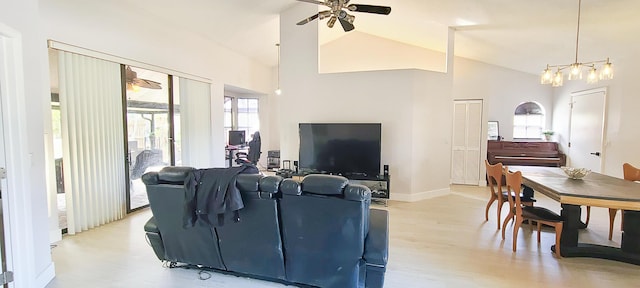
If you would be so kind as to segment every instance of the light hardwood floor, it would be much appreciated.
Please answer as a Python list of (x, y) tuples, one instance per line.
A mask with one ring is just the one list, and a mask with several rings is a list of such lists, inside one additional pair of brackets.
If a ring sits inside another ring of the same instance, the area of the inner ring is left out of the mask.
[[(550, 229), (544, 230), (540, 246), (536, 241), (535, 233), (525, 224), (519, 234), (517, 252), (511, 252), (512, 225), (508, 225), (506, 241), (501, 239), (500, 231), (496, 229), (495, 203), (490, 212), (489, 222), (484, 222), (484, 210), (489, 193), (486, 187), (451, 186), (452, 194), (412, 203), (390, 201), (388, 207), (374, 206), (390, 210), (390, 252), (385, 287), (620, 287), (640, 287), (640, 266), (605, 260), (586, 258), (554, 258), (550, 250), (555, 238)], [(51, 288), (98, 287), (286, 287), (280, 284), (213, 273), (209, 280), (198, 280), (198, 271), (164, 268), (145, 241), (143, 226), (152, 213), (146, 209), (129, 215), (126, 219), (73, 236), (65, 236), (51, 252), (56, 268), (56, 277), (47, 287)], [(581, 232), (580, 241), (600, 244), (619, 245), (621, 235), (618, 227), (612, 241), (607, 240), (608, 226), (608, 209), (593, 207), (589, 228)], [(559, 211), (559, 204), (537, 193), (538, 205)], [(503, 218), (507, 212), (506, 207), (503, 211)]]

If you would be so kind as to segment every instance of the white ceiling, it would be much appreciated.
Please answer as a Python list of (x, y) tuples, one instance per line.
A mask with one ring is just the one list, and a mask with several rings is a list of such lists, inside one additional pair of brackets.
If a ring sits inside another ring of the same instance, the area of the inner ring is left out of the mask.
[[(352, 3), (392, 6), (392, 12), (388, 16), (354, 12), (356, 31), (444, 52), (448, 25), (456, 28), (456, 55), (521, 71), (537, 74), (548, 64), (569, 64), (574, 62), (578, 5), (577, 0), (359, 0)], [(120, 0), (130, 9), (142, 11), (151, 16), (196, 33), (268, 65), (276, 65), (277, 53), (275, 43), (279, 43), (279, 12), (295, 5), (315, 5), (290, 0), (189, 0), (188, 5), (183, 1), (153, 0)], [(583, 0), (580, 33), (579, 63), (610, 58), (612, 62), (629, 60), (640, 47), (640, 41), (636, 35), (640, 32), (640, 0)], [(339, 24), (329, 31), (323, 20), (320, 26), (322, 30), (320, 44), (345, 34)], [(296, 25), (296, 23), (283, 23), (283, 25)]]

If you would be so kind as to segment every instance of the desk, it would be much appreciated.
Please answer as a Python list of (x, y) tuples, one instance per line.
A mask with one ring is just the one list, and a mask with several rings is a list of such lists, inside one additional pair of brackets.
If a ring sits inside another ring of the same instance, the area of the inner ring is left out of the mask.
[[(562, 210), (561, 215), (564, 221), (561, 242), (561, 253), (563, 257), (589, 257), (615, 260), (640, 265), (640, 184), (633, 182), (593, 172), (581, 180), (569, 179), (559, 167), (508, 166), (510, 171), (521, 171), (524, 184), (545, 195), (561, 203)], [(583, 243), (578, 243), (578, 230), (580, 226), (580, 205), (620, 209), (624, 210), (625, 217), (621, 247), (615, 247)], [(555, 245), (550, 249), (555, 250)]]
[(228, 168), (233, 166), (234, 161), (235, 161), (234, 157), (235, 155), (234, 151), (238, 151), (235, 153), (242, 151), (246, 152), (247, 151), (247, 147), (245, 146), (226, 146), (225, 149), (227, 152), (228, 164)]

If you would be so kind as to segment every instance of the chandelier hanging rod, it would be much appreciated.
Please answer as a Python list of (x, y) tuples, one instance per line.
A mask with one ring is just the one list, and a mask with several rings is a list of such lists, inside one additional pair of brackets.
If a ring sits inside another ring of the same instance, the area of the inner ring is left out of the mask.
[(581, 10), (581, 0), (579, 0), (578, 14), (577, 19), (577, 29), (576, 36), (575, 55), (575, 62), (573, 63), (578, 63), (578, 58), (579, 42), (580, 28)]

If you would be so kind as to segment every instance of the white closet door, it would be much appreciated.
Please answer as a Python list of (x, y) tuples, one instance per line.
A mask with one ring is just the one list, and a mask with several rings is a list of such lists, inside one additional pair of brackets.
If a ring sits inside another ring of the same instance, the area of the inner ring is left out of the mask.
[(463, 100), (458, 101), (454, 101), (454, 115), (452, 147), (452, 160), (451, 183), (458, 184), (479, 185), (480, 177), (481, 142), (483, 138), (481, 133), (482, 123), (482, 100)]

